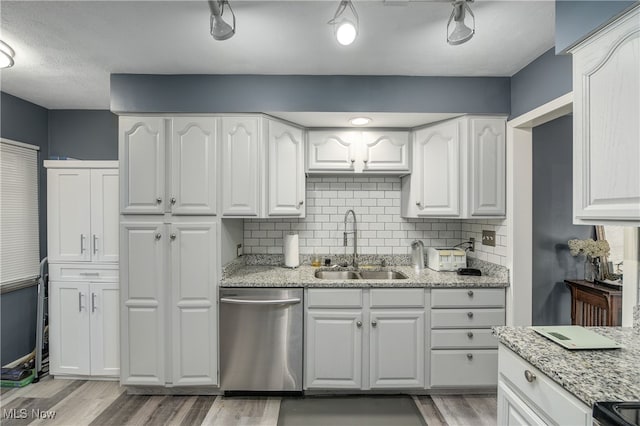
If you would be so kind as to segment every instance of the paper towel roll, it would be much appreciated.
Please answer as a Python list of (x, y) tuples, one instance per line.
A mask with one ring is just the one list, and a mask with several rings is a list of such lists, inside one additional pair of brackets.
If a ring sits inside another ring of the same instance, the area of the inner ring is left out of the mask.
[(298, 234), (286, 234), (284, 237), (284, 262), (286, 267), (299, 267), (299, 245)]

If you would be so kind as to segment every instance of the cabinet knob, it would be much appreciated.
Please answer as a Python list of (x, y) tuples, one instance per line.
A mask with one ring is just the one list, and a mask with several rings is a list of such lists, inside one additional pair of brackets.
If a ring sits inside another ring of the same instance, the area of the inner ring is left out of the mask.
[(176, 199), (177, 198), (173, 197), (170, 199), (170, 203), (173, 205), (177, 204), (176, 203)]
[(469, 339), (473, 338), (474, 335), (473, 332), (469, 332), (468, 331), (467, 336)]
[(468, 319), (469, 318), (473, 318), (474, 315), (473, 312), (467, 312)]
[(527, 381), (531, 383), (532, 382), (536, 379), (536, 375), (530, 371), (529, 370), (525, 370), (524, 373), (524, 375)]
[(377, 325), (377, 321), (375, 320), (373, 320), (371, 324), (372, 324), (372, 327), (376, 327)]
[(299, 201), (298, 205), (301, 206), (304, 204), (304, 200), (300, 200), (302, 201)]
[(415, 205), (416, 203), (416, 206), (420, 206), (421, 204), (421, 202), (420, 201), (416, 201)]
[(160, 234), (162, 233), (156, 233), (155, 235), (155, 239), (158, 240), (160, 240), (162, 235)]
[(177, 234), (173, 233), (171, 235), (170, 233), (170, 238), (172, 241), (176, 239), (176, 235)]
[(466, 355), (466, 356), (468, 360), (472, 360), (473, 358), (473, 354), (469, 353)]
[(157, 204), (160, 204), (162, 202), (162, 198), (161, 197), (157, 197), (156, 200)]
[(362, 321), (357, 321), (356, 324), (358, 328), (361, 328), (362, 326)]
[(473, 297), (474, 293), (472, 290), (469, 290), (467, 293), (469, 297)]
[(366, 159), (362, 161), (366, 164), (365, 165), (367, 164), (369, 160), (367, 159)]

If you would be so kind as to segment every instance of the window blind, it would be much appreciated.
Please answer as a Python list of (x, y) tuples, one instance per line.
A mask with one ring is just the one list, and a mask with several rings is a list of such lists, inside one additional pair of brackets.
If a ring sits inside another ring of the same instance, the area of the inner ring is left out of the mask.
[(0, 286), (12, 284), (37, 278), (39, 274), (39, 237), (38, 192), (38, 159), (37, 152), (39, 147), (3, 139), (0, 142)]

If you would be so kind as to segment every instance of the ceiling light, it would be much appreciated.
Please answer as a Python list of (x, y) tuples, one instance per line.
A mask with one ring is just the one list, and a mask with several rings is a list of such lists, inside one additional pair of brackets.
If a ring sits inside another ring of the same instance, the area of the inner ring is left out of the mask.
[[(209, 3), (212, 12), (210, 20), (210, 32), (214, 39), (220, 41), (229, 39), (235, 34), (236, 28), (235, 14), (227, 0), (210, 0)], [(229, 25), (222, 17), (223, 16), (225, 3), (232, 14), (233, 26)]]
[[(359, 19), (355, 8), (350, 0), (341, 0), (333, 18), (327, 23), (334, 26), (334, 31), (337, 41), (342, 45), (349, 45), (353, 43), (357, 37), (359, 24)], [(348, 16), (347, 7), (350, 11), (352, 16)]]
[[(459, 45), (471, 39), (475, 32), (475, 17), (468, 4), (474, 0), (456, 0), (452, 2), (453, 10), (447, 24), (447, 42), (452, 45)], [(471, 15), (473, 28), (470, 28), (464, 23), (466, 10)], [(454, 30), (450, 33), (449, 28), (452, 21), (455, 21), (455, 25)]]
[(357, 126), (363, 126), (368, 124), (372, 121), (370, 118), (364, 117), (354, 117), (356, 118), (351, 118), (350, 121), (351, 124)]
[(4, 42), (0, 40), (0, 68), (8, 68), (14, 66), (14, 61), (15, 53), (13, 49), (9, 45)]

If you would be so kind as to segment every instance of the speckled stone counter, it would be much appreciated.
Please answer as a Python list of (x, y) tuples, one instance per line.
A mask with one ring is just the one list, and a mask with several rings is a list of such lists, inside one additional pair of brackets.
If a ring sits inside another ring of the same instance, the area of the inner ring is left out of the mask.
[(586, 404), (592, 406), (597, 401), (640, 401), (640, 330), (632, 328), (612, 327), (591, 327), (591, 329), (622, 344), (625, 348), (614, 350), (588, 350), (570, 351), (552, 342), (531, 329), (523, 327), (495, 327), (494, 331), (500, 342), (538, 369)]
[(503, 276), (461, 276), (453, 272), (438, 272), (427, 269), (418, 272), (410, 266), (391, 266), (384, 268), (367, 268), (367, 270), (391, 270), (403, 272), (409, 279), (381, 280), (366, 279), (348, 280), (329, 280), (316, 278), (314, 274), (316, 270), (325, 268), (315, 268), (307, 265), (303, 265), (295, 269), (290, 269), (279, 266), (257, 265), (237, 265), (232, 270), (228, 270), (224, 275), (220, 287), (340, 287), (357, 288), (380, 287), (432, 287), (436, 288), (467, 287), (488, 287), (499, 288), (508, 286), (508, 280)]

